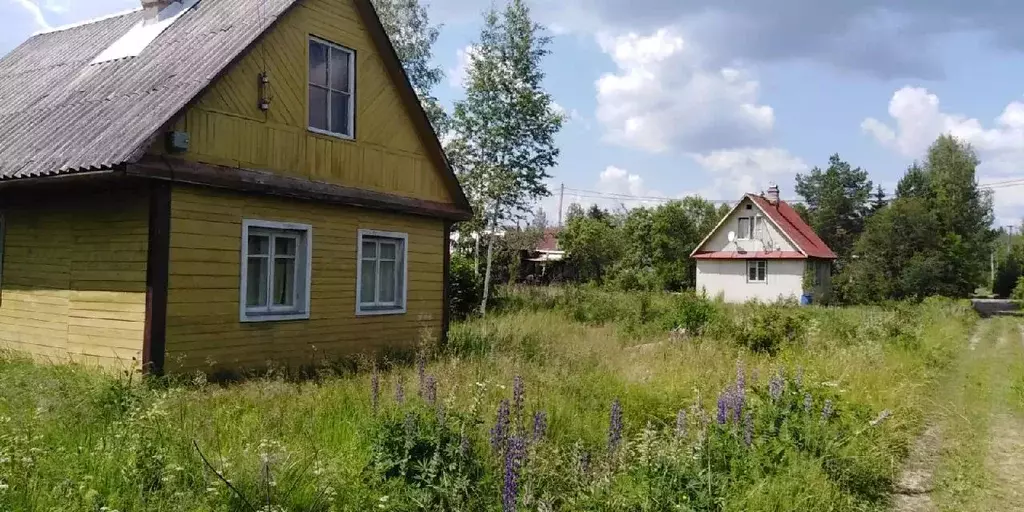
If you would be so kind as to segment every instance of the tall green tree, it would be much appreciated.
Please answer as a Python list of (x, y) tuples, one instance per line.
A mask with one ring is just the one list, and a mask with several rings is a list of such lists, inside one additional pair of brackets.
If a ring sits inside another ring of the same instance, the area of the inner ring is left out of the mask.
[[(532, 21), (530, 11), (523, 0), (511, 0), (501, 14), (493, 9), (486, 13), (483, 26), (467, 71), (465, 98), (456, 104), (453, 122), (454, 135), (459, 139), (461, 170), (469, 193), (480, 207), (481, 224), (495, 230), (505, 222), (522, 218), (537, 199), (551, 195), (544, 180), (550, 177), (548, 171), (555, 166), (559, 153), (553, 139), (565, 121), (555, 107), (551, 96), (544, 89), (541, 62), (549, 53), (550, 38), (544, 35), (542, 27)], [(485, 315), (489, 292), (492, 243), (488, 243), (488, 260), (481, 311)]]
[(837, 154), (830, 156), (828, 167), (823, 170), (815, 166), (808, 175), (798, 174), (796, 178), (796, 192), (806, 201), (807, 215), (810, 225), (821, 238), (840, 258), (836, 265), (840, 268), (849, 261), (855, 242), (864, 229), (864, 223), (869, 211), (868, 203), (872, 188), (867, 172), (859, 168), (854, 168)]
[(566, 251), (567, 263), (575, 269), (577, 279), (586, 282), (603, 282), (607, 274), (622, 258), (624, 246), (620, 228), (604, 219), (598, 219), (585, 215), (571, 215), (559, 239), (562, 248)]
[(873, 215), (877, 213), (887, 205), (888, 203), (887, 197), (885, 192), (881, 185), (877, 185), (876, 191), (872, 194), (872, 199), (869, 211), (869, 215)]
[(856, 245), (857, 259), (837, 278), (837, 289), (847, 300), (855, 302), (924, 297), (930, 295), (966, 297), (987, 279), (994, 231), (990, 228), (993, 219), (991, 195), (978, 188), (975, 176), (978, 160), (971, 146), (950, 136), (941, 136), (930, 148), (924, 161), (910, 166), (898, 185), (896, 199), (870, 218), (864, 233)]
[(447, 133), (450, 121), (448, 116), (440, 102), (433, 94), (433, 89), (445, 78), (442, 69), (433, 62), (433, 47), (440, 35), (440, 26), (431, 23), (427, 10), (418, 0), (371, 0), (385, 29), (389, 36), (406, 73), (421, 102), (436, 133), (441, 136)]

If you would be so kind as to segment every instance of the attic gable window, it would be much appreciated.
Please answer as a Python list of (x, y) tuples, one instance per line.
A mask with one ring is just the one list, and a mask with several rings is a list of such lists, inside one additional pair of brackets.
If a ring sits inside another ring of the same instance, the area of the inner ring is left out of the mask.
[(354, 51), (318, 38), (310, 37), (309, 44), (308, 120), (310, 131), (345, 138), (354, 138), (354, 119), (355, 55)]

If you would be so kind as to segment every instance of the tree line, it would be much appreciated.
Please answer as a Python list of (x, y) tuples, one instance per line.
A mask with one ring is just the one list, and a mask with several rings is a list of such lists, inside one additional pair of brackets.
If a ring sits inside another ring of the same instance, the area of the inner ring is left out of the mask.
[[(978, 187), (975, 170), (980, 162), (970, 145), (951, 136), (939, 136), (922, 160), (909, 166), (892, 196), (870, 180), (868, 172), (845, 161), (837, 154), (830, 157), (828, 165), (796, 176), (795, 190), (802, 202), (793, 206), (838, 257), (832, 269), (834, 274), (832, 300), (839, 303), (874, 303), (890, 300), (916, 300), (933, 295), (964, 297), (989, 284), (993, 244), (998, 232), (992, 229), (993, 217), (991, 193)], [(692, 290), (695, 286), (695, 264), (687, 257), (728, 211), (696, 196), (650, 208), (638, 208), (611, 213), (596, 206), (585, 212), (577, 204), (570, 207), (569, 220), (560, 240), (579, 279), (630, 289)], [(1019, 242), (1001, 253), (998, 293), (1008, 294), (1006, 282), (1015, 284), (1024, 268), (1024, 243)]]
[[(551, 195), (545, 182), (558, 161), (559, 150), (553, 139), (566, 121), (543, 84), (542, 60), (550, 54), (545, 28), (534, 22), (524, 0), (509, 0), (500, 8), (495, 4), (483, 13), (482, 31), (470, 49), (463, 96), (448, 113), (431, 92), (445, 75), (433, 62), (432, 50), (440, 32), (418, 0), (373, 0), (382, 21), (473, 206), (475, 217), (456, 227), (461, 242), (454, 266), (483, 279), (480, 307), (485, 312), (492, 279), (515, 280), (520, 250), (533, 247), (543, 236), (547, 218), (538, 211), (532, 224), (524, 224), (537, 200)], [(965, 297), (981, 286), (990, 286), (998, 294), (1008, 295), (1024, 271), (1024, 244), (1018, 236), (1005, 246), (994, 244), (1000, 233), (993, 229), (992, 194), (978, 187), (976, 173), (979, 159), (970, 145), (951, 136), (940, 136), (918, 162), (909, 166), (891, 195), (870, 180), (868, 172), (832, 154), (827, 165), (796, 176), (795, 191), (803, 201), (794, 207), (839, 257), (834, 266), (834, 300), (846, 303), (868, 303), (889, 300), (918, 299), (931, 295)], [(695, 288), (695, 266), (688, 255), (730, 209), (696, 196), (656, 206), (610, 211), (594, 206), (570, 205), (559, 240), (575, 279), (628, 289), (685, 290)]]

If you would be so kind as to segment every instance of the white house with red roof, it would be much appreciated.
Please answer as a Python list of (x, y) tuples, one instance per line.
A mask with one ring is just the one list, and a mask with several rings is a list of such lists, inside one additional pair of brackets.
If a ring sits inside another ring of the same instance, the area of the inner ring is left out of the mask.
[[(788, 203), (779, 199), (779, 190), (773, 185), (765, 195), (746, 194), (693, 251), (691, 257), (697, 261), (696, 287), (698, 291), (704, 291), (711, 297), (722, 296), (728, 302), (739, 303), (751, 300), (774, 301), (783, 298), (799, 298), (805, 294), (817, 301), (827, 296), (831, 288), (831, 265), (837, 256)], [(804, 289), (804, 275), (807, 274), (809, 289)]]

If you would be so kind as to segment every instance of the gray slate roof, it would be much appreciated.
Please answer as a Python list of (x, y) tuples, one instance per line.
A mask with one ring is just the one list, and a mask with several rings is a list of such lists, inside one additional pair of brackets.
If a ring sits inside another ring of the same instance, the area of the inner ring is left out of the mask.
[(203, 0), (174, 23), (136, 57), (90, 65), (91, 61), (141, 19), (141, 10), (79, 26), (35, 35), (0, 60), (0, 179), (42, 176), (108, 168), (134, 159), (145, 147), (151, 136), (200, 93), (260, 35), (298, 0)]

